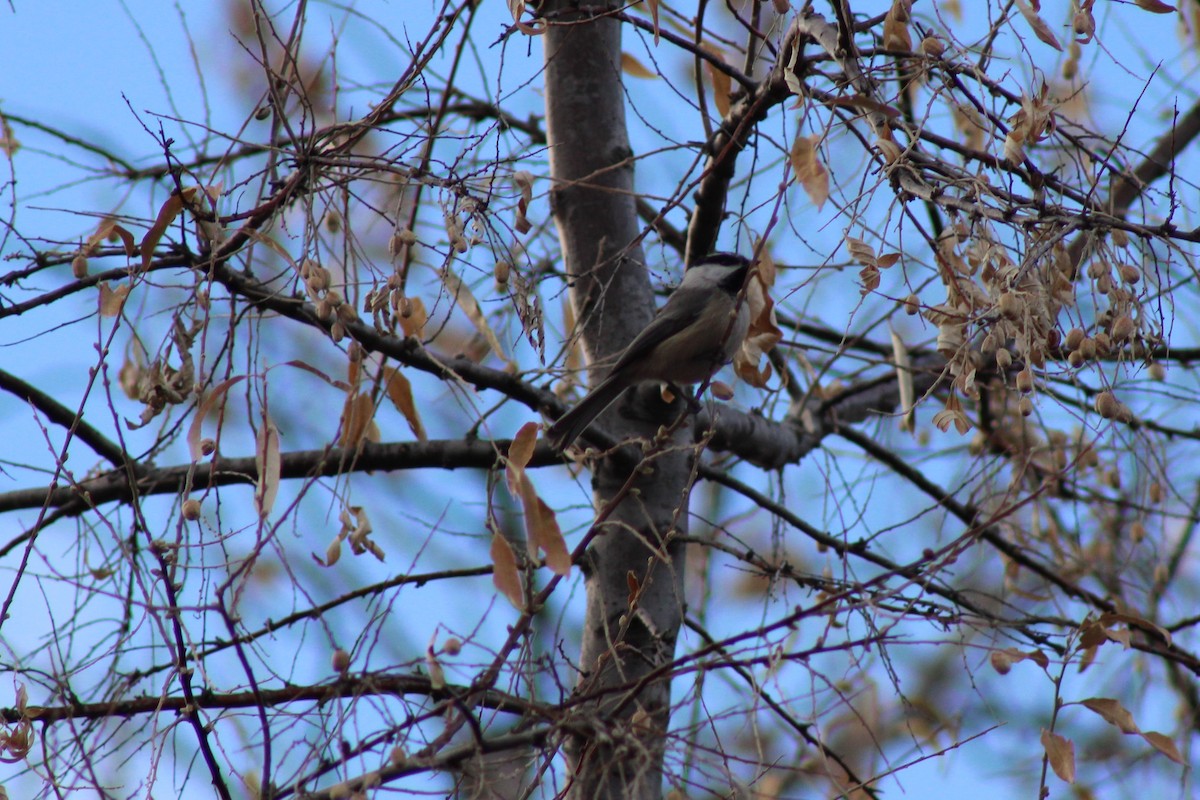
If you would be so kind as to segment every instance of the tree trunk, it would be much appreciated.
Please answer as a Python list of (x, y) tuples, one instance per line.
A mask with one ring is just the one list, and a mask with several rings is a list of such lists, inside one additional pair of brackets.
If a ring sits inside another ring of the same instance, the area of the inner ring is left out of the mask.
[[(632, 491), (624, 490), (637, 456), (626, 447), (621, 457), (601, 460), (593, 468), (594, 501), (598, 513), (614, 504), (582, 565), (588, 585), (578, 694), (596, 699), (580, 708), (570, 722), (575, 735), (567, 746), (574, 798), (656, 798), (661, 796), (665, 732), (670, 710), (670, 682), (642, 680), (672, 658), (682, 615), (683, 545), (671, 541), (671, 534), (686, 532), (688, 459), (681, 449), (653, 460), (653, 469), (639, 472)], [(620, 25), (608, 18), (585, 21), (564, 2), (553, 1), (541, 9), (551, 23), (545, 36), (547, 129), (550, 147), (553, 209), (583, 341), (590, 358), (593, 384), (604, 374), (604, 360), (622, 348), (649, 320), (653, 311), (652, 292), (638, 237), (631, 152), (626, 132), (620, 62)], [(652, 435), (662, 420), (661, 402), (650, 397), (631, 419), (620, 402), (600, 418), (613, 435)], [(647, 389), (636, 400), (652, 395)]]

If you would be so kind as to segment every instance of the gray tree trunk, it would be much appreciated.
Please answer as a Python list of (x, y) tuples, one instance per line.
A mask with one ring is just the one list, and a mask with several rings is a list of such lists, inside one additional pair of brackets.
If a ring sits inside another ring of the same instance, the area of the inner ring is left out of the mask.
[[(580, 666), (585, 672), (576, 691), (595, 698), (570, 720), (575, 735), (567, 745), (573, 798), (661, 798), (665, 732), (670, 710), (670, 682), (643, 679), (672, 658), (683, 611), (682, 584), (684, 548), (670, 537), (686, 530), (688, 459), (681, 449), (652, 461), (652, 469), (637, 474), (633, 491), (623, 491), (639, 457), (637, 451), (626, 447), (622, 456), (593, 464), (594, 501), (598, 516), (611, 507), (583, 565), (588, 595)], [(604, 375), (604, 360), (619, 350), (651, 319), (654, 303), (638, 235), (631, 151), (627, 136), (620, 64), (620, 24), (608, 19), (583, 21), (565, 1), (553, 0), (541, 8), (551, 24), (545, 36), (547, 129), (553, 187), (553, 208), (584, 344), (591, 359), (592, 383)], [(663, 420), (661, 402), (651, 398), (633, 406), (641, 412), (623, 415), (620, 402), (601, 418), (609, 433), (651, 435)], [(653, 394), (647, 389), (637, 399)]]

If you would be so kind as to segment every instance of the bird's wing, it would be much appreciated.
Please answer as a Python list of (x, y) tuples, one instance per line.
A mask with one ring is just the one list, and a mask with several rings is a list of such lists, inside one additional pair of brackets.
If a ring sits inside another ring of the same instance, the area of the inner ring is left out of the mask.
[(686, 329), (694, 320), (682, 316), (674, 315), (669, 316), (659, 313), (630, 343), (619, 356), (610, 373), (614, 373), (636, 359), (640, 358), (650, 351), (655, 346)]

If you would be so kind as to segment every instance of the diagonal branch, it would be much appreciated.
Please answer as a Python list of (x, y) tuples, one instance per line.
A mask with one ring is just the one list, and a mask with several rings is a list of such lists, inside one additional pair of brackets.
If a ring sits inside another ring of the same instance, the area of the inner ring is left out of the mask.
[(52, 422), (64, 428), (74, 431), (74, 435), (117, 468), (136, 467), (134, 460), (118, 445), (111, 441), (95, 428), (82, 419), (81, 414), (67, 407), (36, 387), (6, 371), (0, 369), (0, 388), (31, 404)]

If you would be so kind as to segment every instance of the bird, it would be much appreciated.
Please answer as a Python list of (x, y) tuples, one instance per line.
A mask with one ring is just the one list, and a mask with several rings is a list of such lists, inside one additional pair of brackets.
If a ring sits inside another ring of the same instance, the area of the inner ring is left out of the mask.
[(618, 356), (608, 375), (585, 395), (581, 401), (547, 428), (546, 438), (555, 450), (562, 451), (576, 440), (595, 418), (615, 402), (626, 389), (642, 381), (654, 380), (679, 385), (694, 384), (708, 379), (734, 356), (748, 332), (750, 311), (745, 297), (739, 297), (751, 264), (749, 259), (735, 253), (713, 253), (700, 260), (686, 270), (681, 282), (652, 320)]

